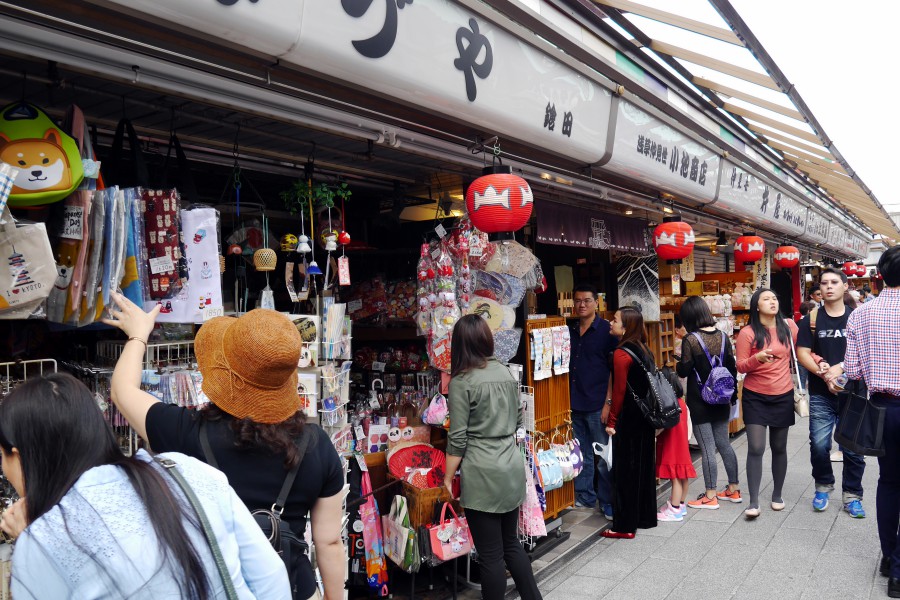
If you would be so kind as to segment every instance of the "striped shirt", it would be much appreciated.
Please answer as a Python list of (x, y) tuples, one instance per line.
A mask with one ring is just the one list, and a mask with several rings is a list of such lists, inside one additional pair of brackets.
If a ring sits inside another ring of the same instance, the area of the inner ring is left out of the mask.
[(900, 397), (900, 288), (885, 288), (877, 298), (863, 304), (851, 313), (847, 325), (847, 347), (844, 362), (844, 373), (851, 379), (863, 379), (871, 393), (881, 393)]

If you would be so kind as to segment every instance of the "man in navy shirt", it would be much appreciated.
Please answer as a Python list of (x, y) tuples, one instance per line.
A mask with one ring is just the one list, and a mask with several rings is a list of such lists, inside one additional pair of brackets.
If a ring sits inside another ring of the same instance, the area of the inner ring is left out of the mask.
[[(608, 519), (612, 520), (612, 487), (608, 465), (594, 454), (595, 443), (605, 445), (610, 443), (604, 427), (604, 416), (610, 372), (609, 356), (617, 344), (617, 339), (610, 334), (610, 323), (596, 314), (598, 293), (592, 285), (583, 284), (574, 287), (574, 309), (579, 321), (571, 327), (571, 350), (569, 375), (571, 408), (574, 433), (580, 444), (584, 460), (584, 468), (575, 481), (576, 507), (594, 507), (599, 500), (601, 510)], [(595, 469), (599, 476), (595, 484)]]

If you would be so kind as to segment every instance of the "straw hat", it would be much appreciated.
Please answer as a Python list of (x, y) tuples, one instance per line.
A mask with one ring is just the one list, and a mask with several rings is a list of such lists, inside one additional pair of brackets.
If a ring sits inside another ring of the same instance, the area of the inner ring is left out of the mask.
[(239, 419), (248, 418), (258, 423), (273, 424), (282, 422), (295, 414), (300, 408), (301, 404), (297, 389), (297, 367), (301, 349), (300, 333), (287, 317), (273, 310), (255, 309), (238, 318), (230, 317), (217, 317), (204, 323), (198, 332), (195, 341), (195, 353), (203, 379), (202, 390), (217, 407)]

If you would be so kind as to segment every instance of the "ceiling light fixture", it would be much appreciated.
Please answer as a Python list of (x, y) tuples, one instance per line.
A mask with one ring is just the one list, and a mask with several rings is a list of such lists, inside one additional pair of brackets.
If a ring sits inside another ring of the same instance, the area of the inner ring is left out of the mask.
[(633, 210), (631, 209), (626, 209), (624, 212), (625, 215), (631, 215), (633, 214)]
[(674, 213), (674, 211), (671, 207), (667, 206), (664, 206), (662, 210), (663, 210), (664, 213), (670, 214)]

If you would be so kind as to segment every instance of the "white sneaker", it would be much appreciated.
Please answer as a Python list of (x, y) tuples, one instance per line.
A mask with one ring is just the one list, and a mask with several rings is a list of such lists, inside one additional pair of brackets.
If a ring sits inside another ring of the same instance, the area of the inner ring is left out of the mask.
[(657, 515), (657, 520), (661, 522), (679, 522), (683, 521), (683, 517), (681, 513), (680, 509), (674, 508), (667, 502), (659, 511)]
[(838, 450), (833, 452), (832, 452), (830, 456), (830, 461), (833, 462), (843, 462), (843, 455), (842, 451)]

